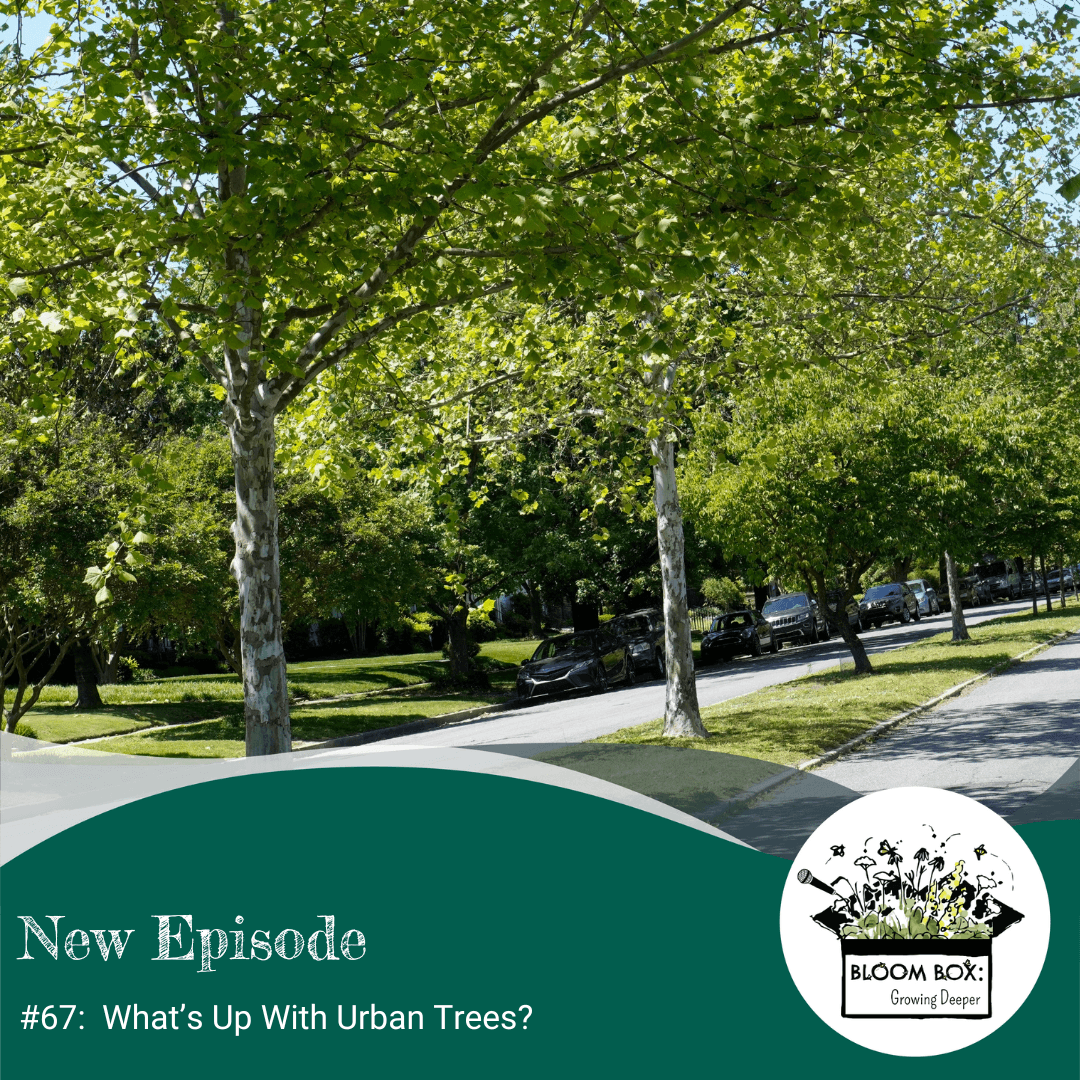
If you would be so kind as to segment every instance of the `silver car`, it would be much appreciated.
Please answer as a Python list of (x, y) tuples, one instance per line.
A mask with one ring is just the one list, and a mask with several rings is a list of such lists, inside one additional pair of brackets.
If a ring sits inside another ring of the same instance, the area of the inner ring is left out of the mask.
[(920, 616), (928, 616), (940, 614), (941, 608), (935, 588), (925, 579), (913, 579), (905, 583), (913, 590), (919, 605)]

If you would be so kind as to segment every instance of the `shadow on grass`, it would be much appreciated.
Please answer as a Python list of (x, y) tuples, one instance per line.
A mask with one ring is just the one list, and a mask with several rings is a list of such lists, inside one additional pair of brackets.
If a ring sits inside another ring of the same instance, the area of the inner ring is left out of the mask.
[(332, 693), (335, 687), (358, 683), (378, 688), (407, 685), (415, 681), (429, 681), (433, 674), (433, 664), (428, 662), (389, 666), (382, 668), (353, 668), (336, 671), (303, 671), (289, 670), (288, 679), (290, 684), (309, 690), (314, 686), (322, 686)]
[(65, 743), (80, 739), (120, 735), (136, 730), (176, 724), (189, 724), (220, 717), (224, 714), (234, 714), (242, 719), (243, 709), (242, 703), (207, 702), (202, 703), (139, 704), (118, 706), (107, 706), (91, 712), (77, 711), (71, 708), (33, 710), (18, 726), (17, 733), (55, 743)]
[(762, 780), (783, 770), (782, 766), (748, 757), (695, 750), (685, 747), (584, 744), (537, 754), (534, 759), (603, 779), (648, 796), (690, 814), (701, 813), (738, 794)]

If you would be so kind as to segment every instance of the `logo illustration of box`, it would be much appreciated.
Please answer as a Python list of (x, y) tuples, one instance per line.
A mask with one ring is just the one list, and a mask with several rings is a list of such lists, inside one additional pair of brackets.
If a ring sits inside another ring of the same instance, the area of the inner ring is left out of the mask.
[(875, 940), (842, 938), (840, 943), (843, 969), (841, 1015), (848, 1018), (985, 1019), (991, 1017), (992, 939), (891, 939)]

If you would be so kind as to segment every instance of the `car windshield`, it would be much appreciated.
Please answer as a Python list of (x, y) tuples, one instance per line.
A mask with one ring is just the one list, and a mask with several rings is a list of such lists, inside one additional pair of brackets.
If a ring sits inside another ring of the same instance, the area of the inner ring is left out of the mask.
[(715, 619), (712, 625), (712, 631), (715, 632), (725, 630), (749, 628), (753, 626), (753, 619), (749, 613), (738, 613), (723, 616)]
[(907, 582), (908, 586), (917, 593), (922, 593), (926, 590), (921, 581), (916, 580)]
[(781, 597), (768, 601), (762, 609), (762, 615), (768, 615), (790, 610), (804, 609), (808, 606), (805, 596), (801, 594), (793, 594), (795, 595)]
[(596, 649), (596, 638), (592, 635), (583, 634), (551, 639), (543, 642), (537, 649), (533, 656), (532, 660), (545, 660), (559, 657), (588, 656), (593, 655)]
[(870, 600), (879, 599), (901, 595), (900, 585), (893, 585), (884, 585), (874, 586), (867, 590), (864, 597), (865, 600)]
[(998, 577), (1007, 576), (1007, 571), (1006, 564), (1002, 561), (995, 562), (981, 565), (976, 568), (977, 573), (981, 578)]

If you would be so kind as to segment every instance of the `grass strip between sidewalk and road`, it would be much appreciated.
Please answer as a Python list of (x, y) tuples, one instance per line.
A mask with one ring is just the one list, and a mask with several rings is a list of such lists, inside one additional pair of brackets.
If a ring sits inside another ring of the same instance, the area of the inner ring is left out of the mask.
[[(99, 687), (105, 707), (90, 711), (74, 711), (75, 687), (47, 686), (39, 703), (18, 725), (17, 734), (54, 743), (69, 743), (92, 739), (87, 748), (112, 752), (179, 757), (235, 757), (244, 755), (243, 688), (236, 675), (192, 675)], [(503, 699), (513, 688), (517, 664), (536, 649), (536, 641), (505, 640), (483, 643), (480, 660), (491, 681), (491, 690), (455, 689), (438, 685), (445, 666), (439, 653), (411, 654), (289, 664), (288, 675), (294, 742), (318, 742), (491, 704)]]
[(995, 668), (1066, 631), (1080, 631), (1080, 609), (1074, 608), (1049, 613), (1010, 615), (969, 628), (970, 641), (952, 643), (948, 632), (873, 657), (874, 674), (857, 675), (847, 659), (843, 668), (817, 673), (751, 693), (702, 710), (702, 718), (710, 739), (664, 738), (661, 719), (622, 729), (593, 742), (693, 748), (747, 756), (792, 766), (838, 747), (885, 720), (925, 703), (966, 681)]

